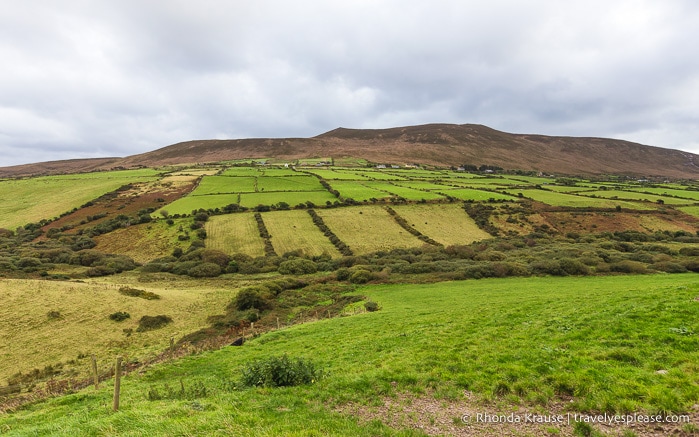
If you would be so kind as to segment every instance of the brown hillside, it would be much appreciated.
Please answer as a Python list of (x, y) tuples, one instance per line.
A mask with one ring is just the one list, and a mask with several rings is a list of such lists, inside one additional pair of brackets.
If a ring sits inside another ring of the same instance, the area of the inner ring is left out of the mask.
[[(425, 125), (373, 130), (339, 128), (312, 138), (213, 140), (188, 141), (165, 147), (154, 151), (117, 160), (94, 161), (82, 160), (85, 164), (92, 163), (90, 169), (103, 168), (145, 166), (216, 161), (249, 158), (275, 158), (289, 160), (312, 157), (350, 157), (363, 158), (375, 162), (400, 164), (417, 163), (439, 166), (457, 166), (461, 164), (495, 165), (508, 169), (534, 170), (550, 173), (574, 175), (623, 174), (638, 176), (660, 176), (680, 178), (696, 178), (699, 174), (699, 156), (690, 153), (642, 145), (621, 140), (598, 138), (557, 137), (505, 133), (480, 125), (429, 124)], [(75, 171), (77, 162), (60, 162), (25, 165), (21, 174), (16, 167), (0, 168), (0, 176), (26, 175), (29, 169), (35, 174)]]

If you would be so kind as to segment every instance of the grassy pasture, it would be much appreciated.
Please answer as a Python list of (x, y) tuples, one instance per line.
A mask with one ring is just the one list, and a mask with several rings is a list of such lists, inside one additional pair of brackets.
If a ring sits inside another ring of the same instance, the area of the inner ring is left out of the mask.
[(193, 210), (222, 208), (230, 204), (238, 204), (238, 194), (228, 194), (196, 195), (192, 195), (190, 194), (162, 207), (160, 210), (153, 214), (154, 217), (159, 216), (159, 211), (164, 210), (171, 214), (190, 214)]
[(441, 190), (453, 188), (448, 185), (440, 183), (430, 181), (420, 180), (412, 180), (410, 181), (399, 181), (395, 182), (395, 185), (401, 186), (418, 190)]
[(296, 176), (303, 175), (303, 173), (297, 172), (290, 168), (284, 168), (266, 167), (261, 170), (261, 176), (277, 177), (288, 176)]
[(260, 205), (274, 205), (280, 202), (286, 202), (292, 207), (301, 203), (304, 203), (309, 201), (317, 205), (325, 205), (327, 201), (333, 202), (338, 199), (326, 190), (321, 191), (272, 192), (245, 193), (241, 194), (240, 206), (251, 208)]
[(603, 198), (611, 199), (615, 198), (627, 200), (647, 201), (654, 202), (661, 200), (666, 204), (673, 205), (685, 205), (695, 202), (688, 199), (680, 199), (672, 197), (663, 196), (643, 193), (633, 191), (611, 190), (602, 190), (600, 191), (584, 192), (584, 196), (595, 196)]
[(316, 212), (321, 216), (328, 227), (357, 254), (363, 254), (377, 251), (403, 247), (418, 247), (423, 245), (424, 243), (400, 227), (384, 208), (379, 206), (359, 206), (352, 207), (322, 210)]
[(629, 188), (630, 191), (634, 191), (642, 193), (649, 193), (660, 196), (667, 197), (675, 197), (684, 199), (688, 199), (699, 202), (699, 191), (680, 189), (659, 188), (651, 187), (637, 187), (633, 188)]
[(350, 198), (359, 201), (364, 201), (373, 198), (380, 199), (390, 197), (391, 194), (367, 186), (358, 182), (338, 181), (332, 181), (330, 184), (332, 188), (340, 192), (340, 195), (344, 198)]
[[(373, 170), (366, 169), (362, 170), (356, 170), (352, 172), (362, 177), (362, 179), (367, 178), (374, 180), (390, 180), (395, 181), (402, 180), (406, 180), (406, 178), (380, 170)], [(351, 173), (349, 172), (342, 172), (345, 173)]]
[(645, 205), (641, 203), (636, 203), (628, 201), (586, 197), (554, 192), (543, 190), (522, 189), (510, 192), (514, 195), (521, 192), (523, 196), (552, 206), (571, 207), (577, 207), (582, 208), (586, 207), (603, 208), (615, 208), (617, 205), (627, 209), (635, 209), (639, 210), (650, 209), (654, 209), (653, 205)]
[(485, 201), (490, 199), (501, 200), (513, 200), (513, 196), (506, 194), (482, 190), (463, 188), (465, 189), (446, 189), (438, 192), (462, 200)]
[(296, 250), (301, 249), (305, 255), (316, 256), (326, 253), (333, 257), (337, 257), (341, 255), (328, 239), (313, 223), (309, 214), (304, 210), (292, 210), (290, 211), (276, 211), (263, 213), (262, 216), (267, 229), (272, 237), (271, 241), (275, 250), (279, 255)]
[(478, 228), (474, 221), (469, 217), (460, 205), (452, 204), (437, 204), (433, 205), (398, 205), (391, 207), (411, 225), (423, 234), (446, 246), (458, 244), (469, 244), (475, 241), (490, 238), (490, 235)]
[(509, 187), (515, 185), (531, 185), (526, 182), (512, 179), (493, 177), (479, 177), (465, 180), (456, 180), (454, 179), (450, 180), (450, 184), (459, 185), (465, 187), (481, 187), (492, 188)]
[[(696, 335), (683, 335), (681, 327), (698, 332), (699, 307), (693, 300), (699, 291), (694, 275), (500, 279), (416, 285), (407, 284), (364, 287), (359, 291), (380, 304), (382, 311), (300, 325), (264, 335), (235, 350), (228, 348), (157, 366), (145, 375), (131, 374), (122, 380), (122, 406), (118, 414), (110, 411), (110, 385), (96, 393), (93, 389), (27, 407), (11, 415), (0, 416), (0, 427), (9, 435), (297, 435), (418, 436), (420, 432), (390, 429), (378, 420), (360, 421), (353, 411), (339, 412), (337, 408), (351, 401), (371, 411), (387, 397), (408, 391), (427, 400), (436, 395), (438, 404), (456, 402), (458, 411), (484, 411), (505, 415), (531, 405), (540, 414), (551, 414), (550, 408), (563, 404), (564, 412), (610, 413), (688, 411), (699, 399), (698, 375), (699, 339)], [(291, 388), (230, 390), (231, 383), (239, 377), (238, 369), (255, 360), (284, 354), (311, 359), (327, 370), (330, 376), (313, 385)], [(146, 393), (154, 387), (179, 387), (179, 379), (189, 386), (197, 382), (207, 386), (207, 396), (197, 399), (147, 401)], [(553, 425), (525, 435), (572, 435), (572, 425)], [(417, 423), (431, 423), (432, 412), (417, 410)], [(386, 409), (378, 415), (387, 422), (401, 413)], [(492, 435), (509, 428), (499, 423)]]
[(144, 182), (156, 179), (157, 171), (148, 170), (132, 170), (56, 176), (0, 181), (0, 228), (8, 228), (13, 230), (17, 227), (44, 219), (50, 219), (71, 210), (129, 183)]
[(264, 242), (260, 236), (253, 214), (249, 213), (240, 213), (238, 214), (233, 214), (213, 216), (206, 222), (205, 227), (207, 234), (206, 244), (207, 248), (215, 249), (230, 254), (242, 253), (255, 257), (264, 255)]
[(269, 191), (320, 191), (324, 190), (323, 186), (320, 183), (319, 179), (313, 176), (302, 175), (300, 176), (295, 176), (273, 177), (265, 176), (257, 178), (258, 192)]
[(582, 192), (580, 193), (595, 191), (596, 187), (574, 186), (552, 185), (544, 185), (545, 189), (557, 192), (566, 193), (573, 193)]
[[(162, 281), (134, 285), (140, 289), (154, 292), (162, 297), (158, 300), (146, 300), (122, 295), (117, 291), (122, 285), (117, 283), (97, 282), (82, 283), (8, 279), (0, 283), (0, 345), (0, 382), (20, 371), (25, 373), (33, 369), (77, 359), (79, 354), (96, 354), (101, 360), (112, 359), (118, 352), (132, 358), (142, 358), (164, 349), (173, 335), (180, 336), (206, 325), (206, 317), (224, 305), (234, 292), (220, 287), (212, 287), (203, 282), (177, 281), (177, 287)], [(158, 330), (136, 333), (139, 318), (145, 315), (155, 316), (160, 314), (171, 316), (174, 322)], [(117, 311), (126, 311), (132, 316), (123, 322), (114, 322), (107, 317)], [(82, 358), (76, 366), (83, 376), (89, 370), (89, 358)], [(122, 331), (126, 328), (134, 329), (134, 333), (127, 337)], [(49, 311), (57, 311), (61, 316), (54, 318), (48, 317)], [(114, 280), (129, 281), (136, 279), (123, 277)], [(109, 366), (103, 360), (101, 366)]]
[(252, 177), (239, 177), (217, 176), (207, 176), (200, 181), (199, 186), (190, 194), (193, 196), (197, 196), (217, 194), (229, 194), (247, 192), (255, 192), (255, 188), (256, 178)]
[(221, 175), (223, 176), (238, 177), (253, 177), (261, 175), (261, 170), (257, 167), (231, 167), (224, 170)]
[(337, 171), (333, 169), (308, 169), (307, 172), (318, 176), (324, 179), (329, 180), (369, 180), (370, 178), (361, 175), (356, 173), (350, 172)]
[(678, 209), (687, 214), (697, 217), (699, 217), (699, 206), (689, 206), (687, 207), (679, 207)]
[(378, 182), (365, 182), (361, 185), (374, 189), (388, 192), (394, 195), (402, 197), (408, 200), (427, 200), (444, 199), (444, 197), (435, 193), (425, 191), (421, 191), (406, 187), (394, 185), (386, 182), (376, 181)]

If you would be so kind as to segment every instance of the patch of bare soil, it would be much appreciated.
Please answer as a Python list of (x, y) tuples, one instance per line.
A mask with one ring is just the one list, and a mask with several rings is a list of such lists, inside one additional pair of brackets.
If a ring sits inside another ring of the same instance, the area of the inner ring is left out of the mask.
[[(436, 399), (429, 393), (420, 396), (404, 393), (384, 398), (380, 406), (371, 406), (349, 403), (337, 408), (337, 412), (355, 417), (361, 422), (380, 421), (395, 429), (412, 429), (419, 430), (430, 436), (462, 436), (466, 437), (479, 436), (491, 437), (512, 436), (566, 436), (587, 435), (581, 430), (576, 433), (575, 424), (576, 420), (590, 425), (596, 432), (606, 436), (629, 436), (650, 437), (673, 436), (699, 436), (699, 405), (695, 405), (691, 412), (671, 417), (680, 423), (643, 423), (651, 421), (651, 417), (638, 414), (634, 415), (635, 420), (616, 418), (612, 415), (599, 415), (576, 413), (566, 410), (566, 402), (562, 401), (545, 407), (526, 407), (520, 406), (500, 407), (477, 400), (473, 394), (466, 392), (462, 400), (452, 401)], [(616, 419), (628, 423), (613, 423)]]

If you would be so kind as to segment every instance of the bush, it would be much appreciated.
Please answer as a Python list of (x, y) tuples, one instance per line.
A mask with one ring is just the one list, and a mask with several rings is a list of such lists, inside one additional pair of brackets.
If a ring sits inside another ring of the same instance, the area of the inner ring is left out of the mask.
[(279, 357), (271, 357), (265, 360), (260, 360), (247, 364), (241, 371), (241, 382), (243, 386), (250, 387), (285, 387), (302, 385), (315, 383), (326, 375), (310, 361), (299, 358), (295, 359), (290, 358), (286, 355)]
[(130, 318), (130, 314), (126, 312), (119, 311), (109, 315), (109, 319), (118, 322), (120, 322), (128, 318)]
[(374, 312), (379, 310), (379, 307), (377, 303), (372, 301), (369, 301), (364, 304), (365, 309), (369, 312)]
[(637, 261), (625, 260), (623, 261), (617, 262), (610, 265), (610, 269), (612, 272), (627, 273), (646, 273), (646, 265)]
[(266, 289), (262, 289), (261, 287), (249, 287), (240, 291), (234, 300), (235, 307), (240, 311), (244, 311), (250, 309), (256, 309), (261, 311), (267, 309), (271, 306), (269, 302), (264, 295)]
[(307, 259), (298, 258), (282, 262), (279, 266), (278, 272), (282, 274), (288, 274), (299, 275), (317, 273), (317, 267), (316, 263), (312, 261)]
[(188, 270), (188, 274), (189, 276), (201, 278), (202, 277), (215, 277), (221, 275), (221, 268), (218, 264), (212, 263), (202, 263), (195, 266)]
[(374, 277), (370, 271), (363, 269), (358, 269), (350, 275), (349, 280), (351, 283), (358, 284), (363, 284), (368, 282)]
[(157, 316), (143, 316), (139, 321), (137, 332), (143, 332), (158, 329), (172, 322), (172, 318), (166, 315), (159, 315)]
[(161, 299), (159, 295), (155, 293), (143, 290), (133, 288), (129, 287), (122, 287), (119, 289), (119, 293), (131, 297), (135, 297), (142, 298), (148, 300), (154, 300)]

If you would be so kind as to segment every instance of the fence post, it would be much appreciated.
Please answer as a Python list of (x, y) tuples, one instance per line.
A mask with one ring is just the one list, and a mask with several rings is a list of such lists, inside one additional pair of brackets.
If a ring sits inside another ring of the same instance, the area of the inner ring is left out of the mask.
[(277, 327), (278, 331), (280, 328), (280, 322), (278, 317), (276, 319)]
[(99, 386), (99, 377), (97, 369), (97, 360), (95, 355), (94, 354), (91, 356), (92, 366), (92, 370), (95, 390), (98, 390)]
[(173, 357), (174, 359), (174, 337), (171, 337), (170, 340), (170, 348), (169, 350), (171, 360)]
[(117, 412), (119, 408), (120, 392), (120, 384), (121, 374), (122, 356), (118, 356), (116, 361), (115, 374), (114, 392), (113, 401), (113, 411)]

